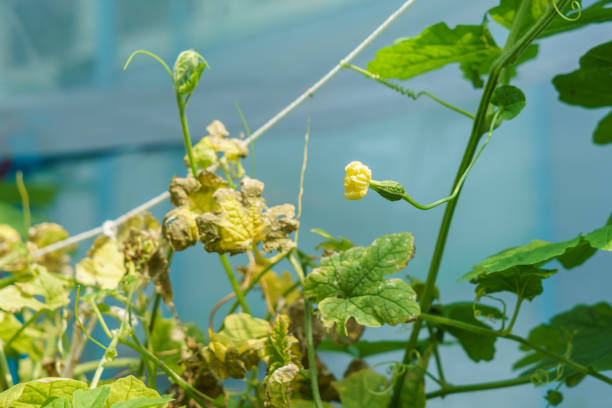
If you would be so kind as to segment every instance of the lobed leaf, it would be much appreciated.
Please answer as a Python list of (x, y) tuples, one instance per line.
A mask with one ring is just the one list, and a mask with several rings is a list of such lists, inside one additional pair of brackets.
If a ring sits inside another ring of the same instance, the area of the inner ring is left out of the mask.
[(384, 279), (385, 275), (394, 273), (404, 268), (414, 254), (414, 237), (406, 232), (386, 235), (377, 239), (367, 248), (355, 247), (341, 253), (325, 258), (321, 261), (321, 266), (308, 275), (304, 288), (305, 295), (316, 300), (324, 322), (329, 325), (337, 323), (339, 328), (346, 329), (347, 321), (352, 317), (360, 324), (372, 327), (377, 327), (385, 323), (394, 325), (416, 319), (420, 311), (415, 292), (409, 285), (400, 279)]
[(373, 408), (386, 408), (389, 404), (391, 396), (389, 392), (384, 392), (388, 385), (387, 378), (368, 368), (354, 373), (340, 381), (334, 382), (333, 385), (339, 393), (343, 408), (360, 408), (364, 407)]
[[(50, 399), (57, 398), (63, 398), (71, 402), (73, 393), (78, 390), (88, 390), (87, 384), (83, 382), (71, 379), (61, 378), (44, 378), (37, 380), (31, 381), (18, 384), (1, 393), (0, 394), (0, 408), (39, 408)], [(62, 401), (57, 403), (63, 403)]]
[(394, 45), (380, 49), (377, 53), (376, 58), (368, 64), (368, 70), (385, 78), (394, 78), (404, 80), (429, 71), (441, 68), (448, 64), (459, 63), (467, 77), (477, 84), (480, 74), (485, 71), (479, 67), (490, 65), (501, 53), (501, 49), (497, 45), (486, 27), (481, 25), (459, 25), (452, 30), (444, 23), (439, 23), (425, 29), (419, 36), (408, 39), (399, 39)]
[(110, 394), (111, 390), (109, 386), (102, 386), (97, 388), (86, 390), (78, 390), (73, 393), (72, 398), (73, 408), (104, 408), (104, 405)]

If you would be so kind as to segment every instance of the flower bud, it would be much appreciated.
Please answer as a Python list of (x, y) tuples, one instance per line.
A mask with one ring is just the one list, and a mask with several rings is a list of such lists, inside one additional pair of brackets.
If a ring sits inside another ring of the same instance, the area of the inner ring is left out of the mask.
[(404, 195), (405, 191), (403, 186), (399, 183), (395, 181), (389, 180), (381, 181), (372, 180), (370, 183), (370, 187), (379, 194), (386, 199), (392, 201), (397, 201), (402, 199)]
[(371, 170), (364, 164), (358, 161), (353, 161), (346, 166), (345, 169), (346, 174), (344, 179), (345, 197), (350, 200), (357, 200), (363, 198), (367, 193), (371, 178)]

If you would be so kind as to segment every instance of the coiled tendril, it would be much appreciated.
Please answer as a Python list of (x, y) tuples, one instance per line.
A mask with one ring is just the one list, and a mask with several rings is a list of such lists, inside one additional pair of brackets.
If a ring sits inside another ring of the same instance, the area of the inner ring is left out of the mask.
[(576, 0), (573, 0), (571, 4), (571, 9), (573, 10), (577, 10), (577, 15), (573, 17), (569, 17), (563, 14), (561, 10), (558, 7), (556, 0), (551, 0), (553, 6), (558, 15), (562, 18), (567, 21), (572, 22), (579, 20), (582, 14), (582, 9), (580, 1)]

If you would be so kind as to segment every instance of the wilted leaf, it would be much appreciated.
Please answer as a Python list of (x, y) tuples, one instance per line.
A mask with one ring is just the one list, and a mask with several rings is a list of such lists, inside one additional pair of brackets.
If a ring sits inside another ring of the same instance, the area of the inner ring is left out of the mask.
[(491, 98), (491, 103), (502, 111), (500, 115), (504, 120), (509, 120), (517, 116), (524, 107), (526, 103), (524, 94), (519, 88), (509, 85), (504, 85), (495, 89)]
[[(440, 326), (446, 331), (455, 337), (459, 342), (466, 353), (473, 361), (478, 362), (482, 360), (487, 361), (493, 360), (495, 351), (496, 336), (488, 336), (481, 334), (476, 334), (469, 331), (448, 326)], [(448, 304), (443, 306), (443, 314), (450, 319), (457, 320), (477, 326), (490, 329), (491, 327), (483, 323), (474, 316), (474, 304), (465, 302)], [(486, 315), (498, 318), (504, 317), (498, 310), (492, 307), (480, 304), (476, 304), (477, 310)]]
[(123, 255), (117, 241), (107, 236), (100, 236), (94, 242), (91, 248), (88, 252), (88, 256), (79, 262), (76, 266), (76, 279), (81, 283), (87, 285), (96, 285), (103, 289), (115, 289), (125, 274), (124, 261)]
[(321, 262), (321, 266), (308, 275), (303, 293), (317, 301), (320, 313), (327, 324), (337, 323), (339, 327), (346, 329), (346, 323), (351, 316), (359, 323), (366, 326), (377, 327), (385, 323), (394, 325), (415, 319), (420, 312), (416, 299), (416, 295), (410, 286), (400, 279), (384, 279), (385, 275), (394, 273), (404, 268), (414, 254), (414, 239), (410, 233), (397, 233), (383, 236), (374, 241), (368, 248), (355, 247), (339, 254), (324, 258)]
[(385, 408), (389, 405), (390, 399), (390, 393), (384, 391), (388, 386), (388, 382), (386, 378), (370, 369), (366, 369), (355, 373), (333, 384), (339, 392), (343, 408), (361, 408), (365, 407), (372, 408)]
[[(290, 272), (284, 271), (280, 276), (270, 269), (259, 281), (262, 288), (268, 311), (274, 313), (278, 301), (280, 300), (283, 293), (294, 285), (293, 277)], [(283, 303), (285, 309), (287, 304), (291, 304), (300, 299), (301, 295), (298, 288), (296, 288), (288, 293), (284, 299)]]
[[(605, 302), (601, 302), (593, 305), (579, 305), (570, 310), (553, 317), (549, 323), (538, 326), (531, 330), (528, 337), (530, 342), (556, 354), (563, 355), (570, 351), (567, 357), (578, 363), (591, 368), (596, 371), (612, 370), (612, 343), (610, 339), (612, 335), (612, 306)], [(551, 377), (555, 378), (560, 363), (521, 345), (522, 350), (529, 353), (514, 365), (514, 369), (530, 367), (524, 374), (530, 374), (540, 369), (553, 371)], [(562, 377), (566, 382), (573, 381), (571, 385), (575, 385), (574, 377), (575, 371), (569, 367), (563, 367)]]
[(5, 391), (0, 394), (0, 408), (38, 408), (49, 399), (54, 397), (61, 398), (65, 398), (70, 401), (75, 390), (86, 390), (89, 388), (86, 383), (76, 380), (61, 378), (44, 378), (37, 380), (18, 384)]
[(385, 78), (407, 79), (426, 72), (437, 69), (452, 63), (460, 63), (464, 72), (469, 72), (468, 78), (475, 82), (481, 71), (474, 67), (488, 65), (501, 54), (501, 50), (495, 43), (486, 26), (476, 25), (459, 25), (452, 30), (444, 23), (439, 23), (425, 29), (419, 36), (408, 39), (400, 39), (393, 45), (379, 50), (375, 59), (368, 64), (368, 70)]

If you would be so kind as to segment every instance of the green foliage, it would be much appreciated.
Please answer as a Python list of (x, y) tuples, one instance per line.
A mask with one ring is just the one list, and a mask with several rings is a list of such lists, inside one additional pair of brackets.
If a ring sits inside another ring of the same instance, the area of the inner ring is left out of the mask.
[(51, 398), (64, 398), (70, 401), (74, 392), (78, 390), (88, 390), (87, 384), (83, 382), (71, 379), (57, 378), (46, 378), (44, 379), (21, 383), (1, 393), (0, 394), (0, 408), (30, 408), (39, 407)]
[(196, 87), (205, 68), (209, 66), (206, 60), (198, 53), (194, 50), (187, 50), (180, 53), (175, 62), (173, 69), (173, 80), (178, 93), (183, 96), (189, 97)]
[(343, 408), (360, 408), (364, 407), (377, 408), (383, 408), (387, 407), (390, 401), (390, 393), (384, 392), (388, 385), (387, 379), (383, 376), (370, 369), (366, 369), (354, 373), (344, 379), (333, 384), (339, 392)]
[[(612, 344), (610, 340), (612, 333), (612, 307), (607, 303), (602, 302), (592, 305), (579, 305), (568, 311), (554, 316), (549, 323), (538, 326), (531, 330), (528, 337), (529, 341), (547, 350), (560, 355), (565, 355), (574, 361), (598, 371), (608, 370), (612, 369)], [(528, 352), (526, 356), (514, 364), (515, 369), (528, 368), (525, 374), (533, 373), (542, 370), (550, 373), (549, 379), (562, 379), (569, 385), (576, 385), (575, 381), (577, 372), (572, 368), (563, 366), (546, 356), (522, 346), (521, 350)]]
[(612, 143), (612, 111), (607, 115), (599, 122), (595, 131), (593, 135), (593, 143), (602, 145), (605, 144)]
[[(449, 326), (442, 326), (442, 328), (457, 339), (468, 356), (475, 362), (484, 361), (490, 361), (494, 359), (496, 337), (479, 334)], [(465, 302), (460, 302), (443, 305), (443, 315), (452, 319), (472, 324), (473, 325), (490, 329), (490, 327), (475, 317), (475, 310), (479, 310), (480, 313), (490, 318), (504, 318), (500, 311), (493, 307), (480, 304), (473, 304)]]
[(316, 249), (323, 248), (330, 251), (336, 251), (338, 252), (347, 250), (354, 247), (354, 244), (346, 238), (340, 236), (337, 238), (335, 238), (325, 231), (319, 228), (315, 228), (310, 231), (321, 236), (327, 240), (320, 243), (314, 248)]
[(384, 279), (385, 275), (394, 273), (404, 268), (414, 254), (414, 239), (410, 233), (398, 233), (383, 236), (374, 241), (368, 248), (355, 247), (341, 253), (322, 259), (321, 266), (308, 275), (304, 288), (305, 295), (316, 300), (323, 319), (328, 324), (337, 323), (340, 328), (346, 328), (347, 320), (352, 317), (360, 324), (372, 327), (377, 327), (385, 323), (394, 325), (415, 319), (419, 313), (419, 307), (416, 301), (416, 295), (410, 286), (400, 279)]
[(548, 403), (553, 406), (558, 406), (563, 400), (563, 395), (561, 392), (554, 390), (548, 390), (545, 398)]
[(506, 85), (496, 88), (491, 98), (491, 102), (494, 106), (498, 107), (501, 111), (500, 115), (503, 120), (511, 120), (519, 114), (526, 104), (524, 93), (518, 88), (510, 85)]
[(368, 70), (385, 78), (407, 79), (442, 67), (452, 63), (459, 63), (467, 78), (477, 85), (481, 82), (480, 76), (501, 53), (501, 49), (496, 45), (486, 26), (476, 25), (460, 25), (451, 30), (445, 23), (439, 23), (424, 30), (419, 36), (409, 39), (398, 39), (394, 45), (379, 50), (375, 59), (368, 64)]

